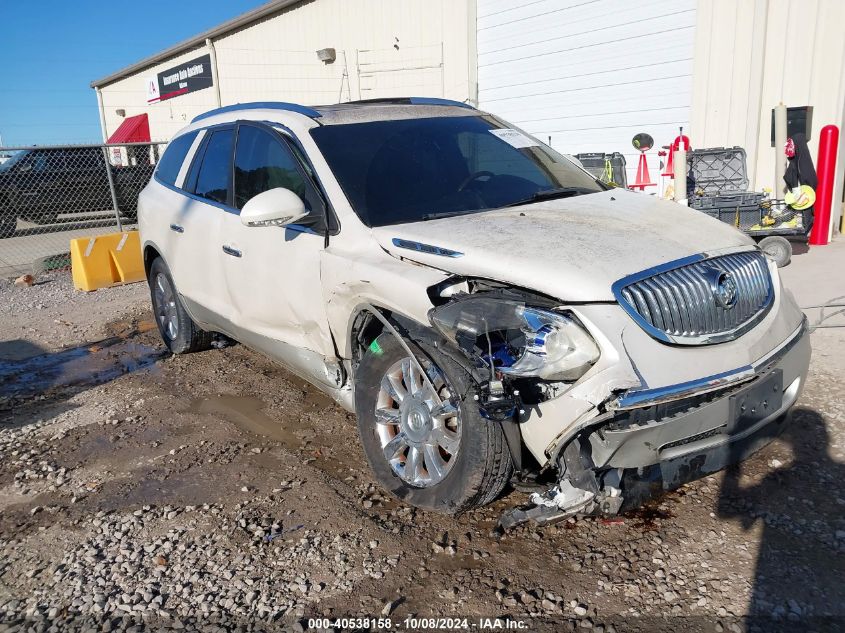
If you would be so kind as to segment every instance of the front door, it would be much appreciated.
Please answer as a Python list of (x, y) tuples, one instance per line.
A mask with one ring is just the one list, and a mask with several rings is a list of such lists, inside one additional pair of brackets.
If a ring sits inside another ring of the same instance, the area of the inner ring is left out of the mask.
[[(324, 245), (324, 236), (303, 226), (279, 226), (247, 227), (241, 223), (239, 215), (232, 213), (223, 217), (220, 235), (225, 277), (233, 305), (233, 319), (240, 337), (296, 369), (301, 369), (328, 384), (334, 384), (319, 365), (321, 361), (335, 357), (321, 290), (320, 255)], [(286, 140), (274, 130), (253, 123), (241, 123), (238, 128), (234, 165), (234, 206), (239, 211), (253, 196), (270, 189), (280, 187), (290, 189), (300, 196), (313, 217), (324, 218), (324, 202)]]
[(53, 210), (66, 194), (62, 190), (62, 175), (65, 170), (64, 158), (60, 150), (32, 150), (15, 167), (16, 172), (15, 181), (17, 189), (15, 205), (20, 216), (33, 221), (42, 223), (53, 221)]

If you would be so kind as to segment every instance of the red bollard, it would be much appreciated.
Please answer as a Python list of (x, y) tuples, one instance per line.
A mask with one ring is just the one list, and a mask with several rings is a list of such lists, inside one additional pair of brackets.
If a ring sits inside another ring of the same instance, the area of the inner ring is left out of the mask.
[(827, 245), (829, 241), (832, 197), (834, 186), (836, 159), (839, 135), (839, 129), (833, 125), (827, 125), (820, 131), (817, 165), (818, 186), (816, 192), (816, 201), (814, 211), (814, 221), (809, 238), (809, 245)]

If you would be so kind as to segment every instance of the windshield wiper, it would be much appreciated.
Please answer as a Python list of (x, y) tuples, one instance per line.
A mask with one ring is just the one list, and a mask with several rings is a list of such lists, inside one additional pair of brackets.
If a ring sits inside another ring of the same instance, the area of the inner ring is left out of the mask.
[(502, 207), (513, 207), (553, 199), (570, 197), (584, 194), (597, 193), (595, 190), (583, 187), (565, 187), (538, 191), (528, 198), (504, 205)]
[[(596, 193), (598, 191), (585, 187), (564, 187), (537, 191), (528, 198), (504, 205), (496, 208), (501, 208), (518, 206), (551, 199), (562, 198), (585, 194)], [(464, 210), (430, 213), (422, 215), (420, 219), (424, 221), (458, 216), (475, 213), (492, 209), (475, 209), (473, 210)]]
[(459, 211), (450, 211), (444, 212), (430, 213), (422, 215), (420, 219), (424, 221), (429, 220), (459, 216), (474, 213), (479, 210), (461, 210)]

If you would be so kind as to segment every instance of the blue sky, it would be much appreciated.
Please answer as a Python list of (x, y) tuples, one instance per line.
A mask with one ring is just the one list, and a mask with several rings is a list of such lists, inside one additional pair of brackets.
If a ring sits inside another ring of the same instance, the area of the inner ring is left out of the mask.
[(73, 142), (100, 141), (101, 137), (95, 93), (89, 86), (91, 82), (264, 3), (265, 0), (145, 0), (141, 2), (104, 2), (100, 0), (47, 0), (23, 2), (19, 0), (0, 0), (0, 43), (0, 135), (5, 146)]

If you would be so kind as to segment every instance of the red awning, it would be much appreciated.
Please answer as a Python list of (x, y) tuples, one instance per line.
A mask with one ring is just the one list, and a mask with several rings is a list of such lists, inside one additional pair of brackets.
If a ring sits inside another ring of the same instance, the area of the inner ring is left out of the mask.
[(148, 119), (148, 115), (146, 113), (134, 116), (125, 119), (117, 129), (109, 138), (107, 142), (112, 143), (150, 142), (150, 135)]

